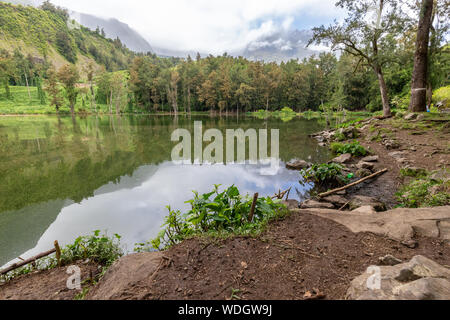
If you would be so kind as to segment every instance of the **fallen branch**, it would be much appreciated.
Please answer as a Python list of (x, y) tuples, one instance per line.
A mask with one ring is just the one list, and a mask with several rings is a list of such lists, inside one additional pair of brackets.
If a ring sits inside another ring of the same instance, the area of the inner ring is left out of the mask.
[(321, 198), (326, 197), (333, 194), (338, 192), (343, 191), (351, 187), (355, 186), (373, 178), (385, 173), (389, 170), (386, 168), (367, 177), (355, 182), (343, 187), (332, 190), (318, 195)]
[(35, 261), (50, 255), (56, 252), (56, 248), (54, 248), (46, 252), (40, 254), (36, 256), (29, 259), (23, 261), (19, 263), (15, 263), (8, 267), (0, 271), (0, 275), (3, 275), (8, 273), (16, 269), (31, 263), (35, 262)]

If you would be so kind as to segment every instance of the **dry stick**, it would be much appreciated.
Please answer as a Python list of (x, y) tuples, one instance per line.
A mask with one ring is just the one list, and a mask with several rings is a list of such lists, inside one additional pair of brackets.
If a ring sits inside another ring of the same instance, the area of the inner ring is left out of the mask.
[(55, 250), (56, 252), (56, 257), (59, 268), (61, 265), (61, 250), (58, 242), (57, 239), (54, 243)]
[(9, 272), (26, 265), (36, 261), (37, 260), (50, 255), (56, 252), (56, 249), (54, 248), (46, 252), (40, 254), (36, 256), (19, 263), (16, 263), (0, 271), (0, 275), (3, 275), (8, 273)]
[(249, 222), (252, 222), (253, 220), (254, 214), (256, 207), (256, 203), (258, 199), (259, 195), (258, 193), (255, 193), (253, 200), (253, 201), (249, 217)]
[(348, 185), (343, 187), (326, 192), (318, 195), (321, 198), (325, 197), (344, 190), (362, 183), (384, 173), (385, 173), (389, 170), (386, 168), (367, 177)]

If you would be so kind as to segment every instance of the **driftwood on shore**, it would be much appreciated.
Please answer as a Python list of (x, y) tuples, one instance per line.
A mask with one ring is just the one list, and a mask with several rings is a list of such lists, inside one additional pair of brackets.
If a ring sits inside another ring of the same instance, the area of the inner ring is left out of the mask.
[(323, 198), (338, 192), (343, 191), (351, 187), (355, 186), (364, 182), (371, 179), (376, 177), (387, 172), (389, 170), (386, 168), (371, 175), (355, 182), (340, 188), (339, 188), (317, 195), (321, 198)]
[(2, 270), (0, 270), (0, 275), (3, 275), (8, 273), (19, 268), (34, 262), (40, 259), (48, 256), (52, 254), (57, 252), (57, 248), (54, 248), (50, 250), (39, 254), (29, 259), (25, 260), (21, 262), (15, 263), (8, 267)]

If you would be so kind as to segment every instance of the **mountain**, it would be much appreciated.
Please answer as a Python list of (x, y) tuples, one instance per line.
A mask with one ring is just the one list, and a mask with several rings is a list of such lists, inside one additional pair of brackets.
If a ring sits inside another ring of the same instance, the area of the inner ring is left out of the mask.
[(298, 58), (303, 59), (319, 52), (310, 48), (305, 48), (312, 35), (312, 30), (296, 30), (286, 31), (282, 30), (274, 33), (268, 36), (265, 36), (249, 43), (242, 53), (243, 56), (251, 60), (263, 60), (269, 62), (277, 62), (286, 61)]
[[(109, 19), (103, 18), (88, 14), (76, 12), (77, 11), (69, 11), (70, 17), (82, 25), (94, 31), (99, 27), (100, 29), (104, 29), (107, 38), (114, 39), (119, 38), (123, 44), (125, 44), (131, 51), (143, 53), (153, 52), (151, 45), (136, 31), (124, 23), (114, 18)], [(1, 2), (9, 3), (17, 5), (18, 4), (26, 6), (30, 6), (39, 7), (45, 0), (2, 0)]]
[(11, 53), (17, 50), (25, 56), (29, 55), (36, 61), (52, 63), (57, 69), (68, 62), (77, 64), (80, 71), (92, 62), (98, 67), (102, 66), (109, 71), (113, 71), (126, 69), (136, 55), (119, 41), (105, 38), (100, 34), (78, 24), (71, 22), (65, 10), (52, 6), (48, 7), (44, 10), (30, 6), (21, 6), (0, 2), (0, 48)]
[(107, 38), (114, 39), (118, 37), (127, 47), (133, 51), (142, 53), (153, 52), (151, 45), (136, 31), (131, 28), (126, 24), (114, 18), (106, 19), (92, 15), (71, 11), (70, 14), (71, 18), (75, 20), (82, 25), (94, 31), (98, 27), (104, 30)]

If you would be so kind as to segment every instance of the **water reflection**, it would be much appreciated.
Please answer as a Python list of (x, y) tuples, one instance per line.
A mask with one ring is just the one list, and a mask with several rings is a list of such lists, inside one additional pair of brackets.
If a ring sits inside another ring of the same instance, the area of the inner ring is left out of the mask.
[(296, 120), (286, 123), (277, 120), (265, 121), (252, 119), (194, 117), (190, 118), (152, 117), (89, 117), (72, 122), (71, 118), (38, 117), (0, 119), (0, 265), (20, 256), (24, 258), (49, 249), (57, 239), (63, 245), (73, 241), (77, 236), (90, 234), (94, 230), (107, 230), (108, 234), (119, 233), (126, 248), (132, 251), (135, 243), (146, 241), (157, 235), (166, 212), (165, 206), (169, 205), (178, 209), (186, 208), (185, 200), (192, 198), (192, 191), (209, 192), (214, 184), (228, 186), (236, 184), (243, 193), (258, 192), (262, 195), (270, 195), (293, 186), (292, 198), (301, 197), (307, 190), (299, 184), (299, 173), (282, 168), (276, 176), (261, 176), (259, 166), (242, 165), (186, 166), (174, 166), (169, 160), (174, 143), (170, 141), (171, 132), (178, 127), (193, 129), (194, 121), (203, 121), (204, 130), (215, 127), (222, 130), (238, 128), (275, 128), (280, 129), (280, 158), (285, 162), (297, 157), (314, 161), (326, 161), (329, 157), (328, 152), (307, 135), (321, 129), (323, 125), (316, 121)]

